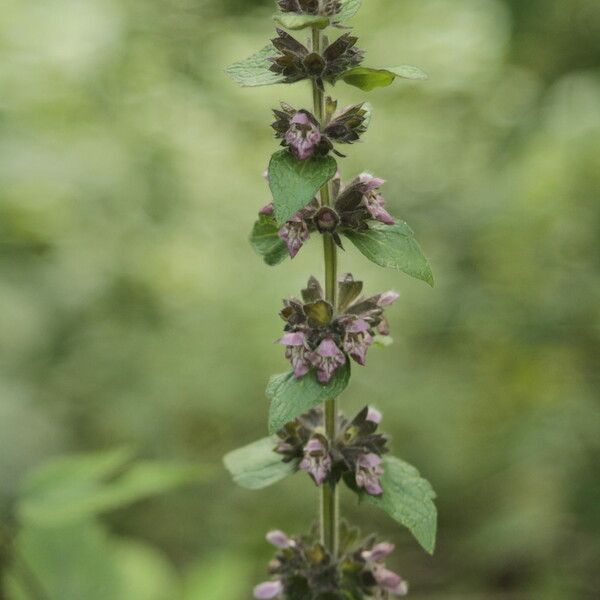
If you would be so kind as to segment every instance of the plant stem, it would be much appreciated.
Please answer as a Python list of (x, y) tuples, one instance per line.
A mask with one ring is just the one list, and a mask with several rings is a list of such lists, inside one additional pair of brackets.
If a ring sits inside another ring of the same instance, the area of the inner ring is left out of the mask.
[[(338, 554), (339, 527), (339, 492), (336, 485), (325, 483), (322, 488), (320, 519), (321, 542), (334, 557)], [(337, 250), (331, 234), (323, 234), (324, 251), (325, 289), (326, 300), (335, 308), (337, 304)], [(337, 405), (335, 397), (325, 401), (324, 407), (326, 435), (331, 444), (336, 436)], [(324, 93), (313, 79), (312, 86), (315, 117), (316, 116), (322, 124), (325, 118), (324, 103)], [(331, 192), (330, 181), (320, 189), (321, 205), (326, 206), (331, 206)], [(314, 52), (320, 52), (321, 42), (321, 34), (319, 28), (312, 26), (312, 48)]]

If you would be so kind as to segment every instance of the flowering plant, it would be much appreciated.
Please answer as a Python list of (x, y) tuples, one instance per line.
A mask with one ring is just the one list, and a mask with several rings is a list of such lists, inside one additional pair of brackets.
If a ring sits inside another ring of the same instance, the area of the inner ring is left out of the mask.
[[(288, 256), (293, 259), (314, 233), (322, 238), (324, 250), (324, 286), (312, 275), (299, 298), (285, 298), (280, 315), (285, 323), (280, 342), (291, 371), (271, 377), (265, 394), (271, 399), (268, 437), (229, 453), (223, 461), (237, 483), (249, 489), (261, 489), (301, 470), (321, 489), (321, 509), (317, 527), (307, 536), (290, 537), (278, 530), (267, 533), (267, 540), (277, 548), (277, 556), (269, 565), (270, 580), (255, 587), (256, 599), (337, 600), (383, 599), (406, 595), (408, 583), (384, 565), (394, 546), (371, 536), (363, 538), (339, 518), (338, 488), (342, 482), (365, 503), (376, 505), (409, 530), (430, 554), (434, 550), (437, 518), (433, 490), (413, 466), (388, 454), (388, 437), (378, 431), (383, 415), (368, 405), (350, 420), (338, 410), (337, 399), (349, 383), (351, 361), (364, 365), (368, 351), (376, 343), (391, 344), (389, 325), (383, 311), (400, 297), (394, 290), (364, 297), (363, 283), (349, 274), (338, 275), (338, 252), (347, 240), (376, 265), (390, 267), (433, 285), (431, 270), (409, 226), (389, 213), (381, 189), (386, 181), (365, 171), (343, 185), (336, 158), (344, 158), (338, 146), (356, 144), (368, 130), (372, 109), (364, 102), (339, 109), (337, 101), (325, 95), (325, 86), (341, 81), (365, 91), (390, 85), (396, 78), (425, 79), (426, 75), (417, 67), (372, 68), (363, 66), (364, 52), (357, 47), (358, 38), (347, 31), (331, 42), (322, 32), (328, 27), (349, 29), (345, 23), (358, 11), (362, 0), (278, 0), (277, 35), (267, 46), (254, 55), (229, 67), (227, 72), (239, 85), (253, 86), (309, 80), (314, 104), (310, 110), (280, 103), (272, 127), (283, 148), (272, 155), (266, 175), (273, 200), (260, 210), (249, 241), (268, 265), (280, 264)], [(289, 31), (310, 30), (309, 43), (300, 42)]]

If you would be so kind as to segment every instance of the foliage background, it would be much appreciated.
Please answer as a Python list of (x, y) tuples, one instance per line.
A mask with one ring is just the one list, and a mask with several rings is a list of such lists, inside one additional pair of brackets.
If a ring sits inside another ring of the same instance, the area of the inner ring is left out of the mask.
[[(99, 516), (114, 540), (134, 540), (147, 558), (135, 564), (145, 600), (246, 600), (254, 583), (262, 580), (270, 551), (262, 537), (269, 527), (303, 531), (313, 519), (316, 497), (306, 478), (295, 477), (272, 490), (252, 493), (234, 487), (219, 464), (222, 453), (264, 435), (267, 404), (263, 391), (268, 375), (286, 369), (278, 346), (280, 297), (298, 291), (310, 272), (320, 276), (321, 248), (315, 240), (293, 262), (272, 270), (262, 265), (246, 243), (252, 220), (269, 195), (261, 173), (276, 146), (269, 131), (270, 109), (281, 99), (306, 104), (310, 97), (305, 85), (247, 90), (236, 88), (223, 76), (223, 67), (261, 47), (271, 32), (271, 0), (3, 0), (0, 15), (0, 505), (5, 523), (13, 515), (23, 475), (55, 454), (129, 446), (142, 457), (201, 463), (209, 474), (205, 482)], [(430, 73), (429, 83), (403, 83), (370, 94), (376, 113), (364, 143), (352, 147), (341, 169), (348, 178), (367, 167), (389, 180), (385, 193), (392, 211), (410, 223), (435, 269), (436, 289), (379, 269), (352, 251), (342, 257), (342, 267), (365, 279), (370, 291), (395, 287), (403, 296), (390, 313), (395, 346), (371, 353), (369, 368), (357, 370), (342, 403), (350, 413), (370, 401), (384, 411), (396, 454), (418, 466), (439, 492), (440, 528), (438, 551), (432, 560), (384, 516), (345, 500), (345, 514), (368, 529), (373, 527), (399, 544), (395, 566), (411, 581), (414, 599), (597, 599), (600, 550), (599, 263), (600, 207), (600, 8), (596, 0), (368, 0), (353, 24), (372, 65), (417, 64)], [(341, 85), (334, 91), (345, 103), (364, 99), (364, 93)], [(4, 537), (3, 572), (15, 559)], [(84, 597), (75, 585), (59, 599)], [(107, 592), (97, 592), (102, 600), (122, 600)]]

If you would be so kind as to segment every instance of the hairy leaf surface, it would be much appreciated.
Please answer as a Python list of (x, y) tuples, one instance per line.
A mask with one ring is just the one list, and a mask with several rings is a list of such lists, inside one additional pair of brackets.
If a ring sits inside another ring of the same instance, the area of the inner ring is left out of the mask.
[(369, 230), (363, 231), (345, 230), (344, 234), (359, 250), (366, 258), (383, 267), (393, 268), (425, 282), (432, 286), (434, 284), (432, 272), (428, 262), (415, 238), (412, 229), (403, 221), (390, 226), (377, 222), (369, 224)]
[(269, 183), (272, 194), (276, 221), (281, 225), (301, 209), (311, 202), (321, 187), (334, 176), (337, 169), (336, 161), (331, 156), (321, 157), (312, 157), (305, 160), (299, 160), (287, 150), (281, 150), (272, 156), (269, 166)]
[(373, 505), (385, 511), (395, 520), (408, 528), (424, 549), (431, 554), (434, 552), (437, 527), (437, 510), (433, 501), (436, 495), (429, 482), (421, 477), (417, 469), (409, 464), (395, 457), (386, 457), (383, 462), (384, 474), (381, 478), (381, 484), (384, 491), (381, 496), (372, 496), (362, 492), (360, 496), (361, 502)]
[(269, 433), (275, 433), (286, 424), (324, 401), (337, 396), (347, 387), (350, 377), (350, 365), (348, 360), (344, 365), (339, 367), (328, 384), (323, 384), (318, 381), (313, 370), (299, 380), (295, 378), (293, 372), (272, 376), (268, 384), (266, 393), (271, 401), (269, 416)]
[(224, 458), (224, 463), (236, 483), (242, 487), (249, 489), (262, 489), (294, 473), (298, 461), (286, 463), (282, 461), (282, 456), (274, 451), (276, 441), (275, 437), (267, 437), (235, 450), (227, 454)]

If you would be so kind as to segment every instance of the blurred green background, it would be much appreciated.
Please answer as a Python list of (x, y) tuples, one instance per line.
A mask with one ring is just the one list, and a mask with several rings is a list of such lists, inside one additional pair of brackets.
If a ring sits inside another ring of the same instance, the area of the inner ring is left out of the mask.
[[(278, 338), (280, 298), (297, 292), (311, 273), (321, 276), (321, 247), (315, 238), (293, 262), (267, 269), (246, 242), (256, 212), (269, 198), (261, 173), (276, 145), (269, 128), (271, 108), (280, 100), (307, 105), (310, 97), (307, 85), (238, 89), (223, 74), (224, 67), (262, 47), (272, 32), (272, 0), (3, 0), (0, 11), (0, 509), (5, 532), (0, 539), (0, 567), (7, 600), (248, 600), (252, 585), (262, 580), (271, 551), (262, 537), (269, 527), (304, 532), (315, 515), (316, 493), (306, 477), (297, 477), (255, 494), (235, 487), (220, 464), (223, 453), (265, 435), (267, 404), (263, 391), (269, 375), (286, 369)], [(414, 599), (596, 599), (600, 591), (600, 407), (598, 402), (600, 343), (600, 5), (592, 0), (367, 0), (353, 24), (372, 66), (415, 63), (431, 75), (429, 83), (401, 83), (368, 94), (376, 112), (369, 132), (341, 164), (345, 180), (367, 168), (389, 181), (384, 189), (390, 209), (412, 226), (435, 271), (435, 290), (392, 271), (381, 270), (350, 250), (340, 264), (367, 282), (367, 292), (393, 288), (403, 295), (390, 313), (394, 346), (370, 351), (368, 369), (357, 368), (342, 405), (351, 413), (369, 402), (383, 410), (395, 453), (418, 466), (439, 493), (440, 528), (437, 554), (432, 559), (385, 516), (344, 496), (344, 514), (367, 530), (375, 529), (398, 544), (393, 566), (411, 582)], [(104, 451), (91, 460), (111, 489), (77, 513), (68, 502), (97, 490), (85, 462), (65, 468), (79, 483), (69, 488), (57, 475), (48, 493), (68, 515), (60, 524), (30, 524), (21, 512), (29, 474), (58, 454)], [(119, 448), (130, 448), (139, 459), (197, 466), (202, 476), (176, 481), (143, 471), (132, 488), (114, 483), (111, 469), (125, 469)], [(364, 99), (366, 94), (340, 84), (334, 92), (344, 104)]]

